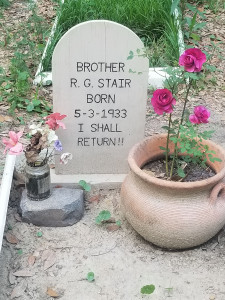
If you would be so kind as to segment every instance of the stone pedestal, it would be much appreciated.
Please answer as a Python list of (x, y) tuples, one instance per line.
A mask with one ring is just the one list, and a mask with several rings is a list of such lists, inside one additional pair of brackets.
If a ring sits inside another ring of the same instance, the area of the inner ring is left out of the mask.
[(48, 199), (41, 201), (33, 201), (27, 198), (26, 190), (22, 193), (22, 197), (20, 205), (21, 215), (22, 213), (22, 219), (24, 222), (31, 223), (38, 226), (55, 227), (61, 227), (70, 226), (76, 223), (83, 217), (84, 211), (84, 207), (83, 190), (78, 189), (66, 188), (54, 188), (51, 195)]

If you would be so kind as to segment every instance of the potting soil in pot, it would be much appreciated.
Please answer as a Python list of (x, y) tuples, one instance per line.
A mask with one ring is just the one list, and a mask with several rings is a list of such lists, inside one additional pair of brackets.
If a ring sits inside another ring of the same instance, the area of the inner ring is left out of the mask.
[[(175, 176), (174, 174), (172, 178), (173, 181), (192, 182), (206, 179), (211, 177), (215, 175), (216, 173), (208, 166), (205, 168), (202, 166), (191, 163), (187, 165), (186, 163), (183, 165), (184, 169), (185, 177), (181, 177), (176, 174), (176, 172), (174, 172)], [(142, 170), (147, 173), (155, 177), (167, 180), (166, 175), (166, 167), (165, 160), (161, 159), (160, 160), (154, 161), (149, 162), (142, 167)], [(170, 169), (170, 165), (171, 163), (169, 161), (169, 171)]]

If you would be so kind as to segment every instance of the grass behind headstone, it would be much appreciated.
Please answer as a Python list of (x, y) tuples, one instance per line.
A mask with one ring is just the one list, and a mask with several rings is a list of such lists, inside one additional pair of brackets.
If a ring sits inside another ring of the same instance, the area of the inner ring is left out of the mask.
[(66, 0), (61, 6), (58, 13), (58, 24), (50, 46), (47, 51), (46, 57), (43, 62), (43, 68), (45, 72), (51, 70), (51, 58), (55, 46), (64, 33), (68, 31), (72, 27), (82, 22), (90, 20), (97, 20), (101, 19), (114, 21), (126, 26), (136, 33), (143, 41), (146, 46), (150, 47), (151, 59), (149, 63), (152, 66), (160, 66), (175, 65), (179, 56), (177, 26), (176, 28), (174, 17), (170, 15), (171, 4), (171, 0), (94, 0)]

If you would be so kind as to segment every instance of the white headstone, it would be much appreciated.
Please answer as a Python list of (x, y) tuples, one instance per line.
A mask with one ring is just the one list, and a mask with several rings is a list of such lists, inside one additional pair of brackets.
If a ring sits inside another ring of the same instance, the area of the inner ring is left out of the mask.
[(63, 152), (69, 152), (73, 154), (73, 160), (66, 165), (61, 165), (56, 161), (56, 174), (115, 174), (126, 173), (128, 169), (127, 158), (130, 148), (144, 137), (148, 74), (148, 62), (147, 58), (135, 56), (131, 59), (127, 59), (131, 50), (136, 53), (137, 49), (143, 50), (143, 43), (136, 34), (129, 29), (119, 24), (109, 21), (100, 20), (82, 23), (71, 28), (61, 39), (54, 50), (52, 72), (53, 70), (53, 110), (62, 114), (66, 114), (67, 118), (63, 120), (66, 126), (66, 130), (61, 129), (57, 132), (63, 145)]

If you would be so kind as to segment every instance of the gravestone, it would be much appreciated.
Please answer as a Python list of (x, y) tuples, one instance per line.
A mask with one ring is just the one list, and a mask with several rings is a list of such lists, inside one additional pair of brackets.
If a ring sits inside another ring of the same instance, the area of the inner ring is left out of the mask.
[[(144, 137), (148, 75), (148, 59), (137, 55), (138, 49), (143, 50), (143, 43), (136, 34), (129, 29), (119, 24), (109, 21), (100, 20), (81, 23), (71, 28), (61, 39), (54, 50), (52, 67), (53, 83), (53, 110), (62, 114), (66, 114), (67, 118), (63, 119), (67, 130), (59, 129), (57, 133), (63, 146), (63, 152), (69, 152), (73, 154), (73, 159), (66, 165), (59, 165), (59, 156), (56, 156), (56, 174), (122, 174), (128, 172), (127, 156), (132, 146)], [(132, 52), (136, 55), (132, 58)]]

